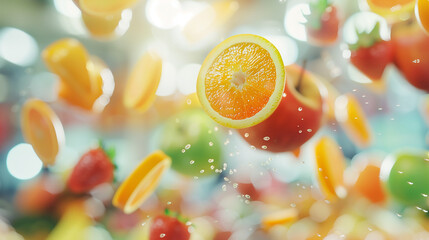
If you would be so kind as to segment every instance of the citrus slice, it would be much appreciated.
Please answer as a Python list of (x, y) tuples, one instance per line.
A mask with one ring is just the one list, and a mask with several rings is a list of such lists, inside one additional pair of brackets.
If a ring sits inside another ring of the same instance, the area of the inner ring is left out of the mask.
[(315, 146), (316, 176), (322, 192), (327, 199), (333, 199), (342, 198), (346, 196), (346, 191), (344, 186), (343, 175), (345, 168), (345, 162), (343, 154), (338, 145), (332, 138), (325, 136), (318, 140)]
[(160, 150), (154, 152), (144, 159), (132, 173), (127, 178), (121, 185), (116, 192), (113, 198), (113, 205), (121, 209), (128, 214), (134, 212), (150, 195), (158, 185), (163, 173), (171, 166), (171, 159)]
[(78, 4), (82, 11), (84, 11), (90, 14), (97, 15), (105, 16), (108, 15), (113, 15), (116, 13), (120, 12), (125, 9), (128, 8), (132, 7), (138, 0), (78, 0), (79, 4)]
[(285, 74), (284, 65), (280, 54), (274, 45), (264, 38), (256, 35), (248, 34), (240, 34), (226, 39), (212, 50), (205, 59), (200, 70), (197, 82), (197, 94), (203, 108), (210, 117), (222, 125), (227, 127), (236, 128), (245, 128), (253, 126), (261, 122), (270, 116), (279, 105), (285, 85)]
[(162, 60), (156, 53), (152, 52), (146, 52), (140, 59), (134, 67), (127, 81), (124, 92), (123, 102), (125, 106), (129, 109), (133, 109), (141, 112), (145, 112), (153, 103), (155, 99), (158, 86), (160, 82), (162, 69)]
[(63, 215), (59, 221), (46, 239), (49, 240), (66, 240), (83, 239), (87, 239), (88, 234), (87, 233), (89, 227), (93, 225), (93, 220), (89, 217), (85, 211), (85, 208), (81, 205), (74, 204), (68, 207)]
[(372, 11), (384, 17), (399, 19), (401, 15), (402, 14), (407, 13), (411, 13), (414, 7), (415, 1), (416, 0), (367, 0), (367, 3), (371, 11)]
[(429, 1), (425, 0), (418, 0), (416, 1), (415, 10), (415, 14), (418, 21), (421, 27), (429, 34)]
[(298, 217), (298, 213), (297, 209), (293, 208), (288, 208), (290, 209), (285, 209), (280, 211), (274, 212), (264, 216), (261, 221), (261, 222), (263, 229), (268, 230), (275, 225), (284, 224), (290, 223), (296, 221)]
[(345, 94), (338, 97), (335, 102), (335, 116), (338, 121), (348, 137), (359, 147), (366, 147), (371, 144), (372, 138), (371, 129), (366, 116), (359, 103), (353, 95), (349, 94)]
[(45, 166), (54, 164), (57, 155), (61, 146), (64, 142), (65, 137), (63, 127), (55, 112), (43, 101), (36, 99), (31, 99), (26, 102), (23, 107), (21, 113), (21, 124), (22, 132), (26, 141), (31, 144), (34, 150)]
[(118, 25), (121, 20), (121, 16), (122, 12), (121, 11), (112, 15), (105, 16), (101, 16), (89, 14), (85, 12), (82, 12), (82, 19), (88, 31), (92, 36), (100, 38), (104, 38), (113, 36)]

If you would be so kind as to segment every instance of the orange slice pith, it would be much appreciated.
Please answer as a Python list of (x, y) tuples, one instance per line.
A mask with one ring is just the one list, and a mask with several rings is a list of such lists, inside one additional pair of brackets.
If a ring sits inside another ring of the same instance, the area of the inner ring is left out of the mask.
[(429, 34), (429, 2), (426, 0), (418, 0), (416, 1), (415, 10), (415, 14), (418, 21), (421, 27)]
[(156, 53), (152, 52), (146, 52), (140, 59), (134, 67), (127, 81), (124, 92), (123, 102), (125, 106), (129, 109), (133, 109), (141, 112), (145, 112), (153, 103), (155, 99), (158, 86), (160, 82), (162, 70), (162, 60)]
[(285, 209), (280, 211), (274, 212), (263, 217), (261, 221), (262, 222), (262, 226), (265, 230), (269, 230), (272, 227), (276, 225), (290, 223), (294, 221), (298, 218), (298, 212), (297, 210), (293, 208), (288, 208), (290, 209)]
[(201, 105), (208, 115), (223, 126), (234, 128), (245, 128), (253, 126), (261, 122), (270, 116), (277, 107), (280, 102), (285, 85), (285, 75), (283, 62), (277, 49), (267, 40), (259, 36), (250, 34), (240, 34), (226, 39), (212, 50), (204, 61), (198, 76), (197, 85), (197, 92)]
[(78, 0), (80, 8), (84, 11), (91, 14), (104, 16), (102, 15), (112, 15), (121, 11), (134, 5), (138, 0)]
[(344, 185), (343, 179), (343, 175), (345, 167), (344, 157), (339, 147), (335, 141), (329, 137), (323, 136), (316, 144), (315, 149), (316, 171), (316, 176), (322, 192), (328, 199), (335, 199), (339, 197), (344, 197), (339, 190), (345, 190)]
[(371, 143), (372, 139), (371, 129), (366, 116), (359, 103), (355, 97), (350, 94), (346, 94), (338, 97), (335, 102), (335, 117), (342, 127), (347, 135), (357, 146), (362, 147), (367, 147)]
[(160, 150), (154, 152), (144, 159), (132, 173), (127, 178), (118, 189), (115, 194), (112, 201), (114, 206), (122, 209), (126, 213), (132, 213), (148, 198), (158, 185), (163, 173), (168, 169), (171, 164), (171, 159)]
[(31, 99), (26, 102), (23, 107), (21, 113), (21, 126), (24, 137), (28, 143), (32, 145), (34, 150), (44, 164), (45, 166), (54, 164), (57, 155), (60, 147), (64, 141), (64, 131), (61, 123), (53, 110), (43, 101), (36, 99)]

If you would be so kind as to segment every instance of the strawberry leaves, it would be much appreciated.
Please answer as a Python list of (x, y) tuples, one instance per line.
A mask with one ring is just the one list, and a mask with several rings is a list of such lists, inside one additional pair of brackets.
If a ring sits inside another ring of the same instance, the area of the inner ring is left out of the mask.
[(380, 35), (380, 22), (377, 22), (374, 26), (372, 30), (370, 32), (360, 31), (359, 32), (356, 28), (356, 33), (358, 38), (357, 42), (353, 44), (349, 44), (349, 49), (352, 50), (356, 50), (360, 48), (368, 48), (372, 46), (376, 43), (380, 41), (382, 41), (382, 39)]
[(306, 15), (307, 25), (309, 27), (316, 30), (321, 28), (322, 26), (321, 20), (322, 16), (326, 11), (326, 10), (330, 5), (328, 4), (328, 0), (315, 0), (317, 1), (312, 1), (309, 6), (310, 8), (310, 14)]

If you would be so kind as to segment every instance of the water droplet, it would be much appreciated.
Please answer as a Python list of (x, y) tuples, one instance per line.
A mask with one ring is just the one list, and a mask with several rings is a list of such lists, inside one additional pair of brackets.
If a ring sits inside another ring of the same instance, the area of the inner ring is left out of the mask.
[(234, 183), (233, 186), (234, 189), (238, 188), (238, 183)]
[(291, 203), (290, 206), (294, 208), (296, 207), (296, 204), (295, 203)]
[(169, 201), (168, 200), (167, 205), (171, 205), (172, 203), (173, 202)]
[(250, 195), (246, 194), (245, 197), (245, 198), (250, 199)]
[(191, 99), (187, 99), (186, 102), (189, 106), (192, 102), (192, 100)]
[(229, 180), (229, 178), (225, 177), (224, 176), (224, 181), (228, 182)]
[(398, 171), (399, 174), (402, 174), (404, 172), (402, 171)]
[(211, 165), (210, 168), (212, 170), (215, 168), (214, 165)]
[(210, 163), (213, 163), (214, 161), (214, 159), (208, 159), (209, 164)]
[(424, 197), (428, 197), (428, 195), (423, 193), (421, 195)]
[(255, 146), (251, 146), (249, 147), (253, 150), (256, 150), (256, 147)]
[(269, 136), (265, 136), (263, 139), (263, 140), (268, 141), (270, 140), (270, 137)]
[(185, 147), (186, 151), (187, 150), (191, 147), (191, 144), (187, 144)]
[(214, 131), (218, 131), (218, 127), (216, 125), (214, 128)]
[(223, 170), (226, 170), (227, 166), (227, 163), (224, 163), (223, 166)]
[(200, 169), (200, 173), (204, 173), (204, 172), (203, 168), (201, 171)]
[(181, 152), (184, 153), (187, 151), (184, 149), (182, 149)]
[(282, 97), (286, 97), (287, 95), (288, 94), (284, 93), (283, 92)]
[(298, 111), (302, 111), (302, 107), (298, 107)]
[(160, 236), (160, 238), (164, 238), (166, 235), (167, 234), (161, 233)]
[(213, 146), (215, 144), (213, 142), (209, 142), (209, 146)]
[(300, 133), (302, 133), (302, 130), (297, 131)]
[(420, 59), (416, 59), (412, 61), (414, 62), (412, 63), (420, 63)]
[(312, 132), (312, 129), (307, 129), (307, 132)]
[(222, 185), (222, 190), (225, 191), (227, 190), (227, 186), (225, 185), (226, 184)]
[(266, 145), (262, 145), (262, 147), (261, 148), (265, 150), (267, 149), (267, 146)]
[(413, 185), (413, 182), (408, 181), (407, 183), (410, 185)]
[(234, 133), (230, 130), (228, 130), (228, 134), (231, 135)]
[(190, 163), (191, 165), (195, 163), (195, 161), (194, 160), (190, 160)]
[(249, 137), (249, 133), (245, 133), (244, 135), (246, 138)]

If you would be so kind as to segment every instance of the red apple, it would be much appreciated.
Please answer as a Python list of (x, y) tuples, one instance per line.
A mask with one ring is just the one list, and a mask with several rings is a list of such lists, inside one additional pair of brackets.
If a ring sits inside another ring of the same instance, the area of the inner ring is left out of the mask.
[(283, 96), (279, 106), (271, 116), (261, 123), (252, 127), (238, 130), (241, 136), (250, 144), (260, 149), (265, 149), (272, 152), (279, 152), (292, 151), (298, 148), (313, 136), (322, 125), (323, 103), (324, 102), (321, 94), (321, 90), (324, 86), (319, 82), (317, 78), (297, 65), (291, 65), (285, 67), (287, 81)]

